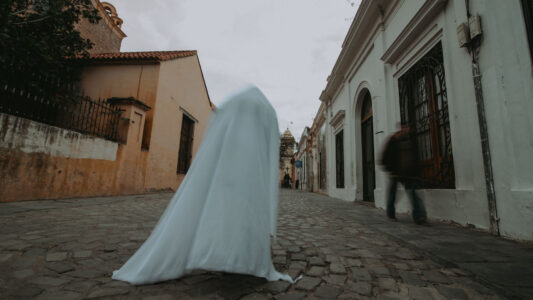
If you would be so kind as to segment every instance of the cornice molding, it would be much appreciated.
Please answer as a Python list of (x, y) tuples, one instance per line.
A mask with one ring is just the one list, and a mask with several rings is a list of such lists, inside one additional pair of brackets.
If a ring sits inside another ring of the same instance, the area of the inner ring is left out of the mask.
[(326, 103), (322, 102), (313, 120), (312, 126), (311, 127), (309, 131), (312, 132), (313, 132), (323, 124), (325, 120), (325, 104)]
[(329, 123), (331, 126), (335, 128), (343, 122), (345, 118), (345, 110), (339, 110), (331, 120)]
[(388, 64), (393, 64), (401, 57), (404, 52), (413, 42), (426, 28), (434, 19), (434, 17), (442, 11), (449, 0), (426, 0), (424, 4), (420, 8), (415, 15), (385, 52), (381, 58), (381, 60)]
[(133, 97), (121, 98), (123, 97), (113, 97), (108, 99), (107, 98), (107, 102), (113, 105), (129, 105), (134, 106), (144, 111), (148, 111), (152, 108), (143, 102)]
[(332, 70), (328, 78), (326, 87), (320, 96), (320, 101), (325, 101), (329, 98), (333, 98), (337, 93), (343, 82), (348, 79), (348, 74), (353, 68), (354, 62), (363, 52), (371, 47), (372, 42), (379, 28), (385, 24), (396, 6), (402, 1), (400, 0), (363, 0), (357, 12), (353, 22), (342, 45), (342, 49)]

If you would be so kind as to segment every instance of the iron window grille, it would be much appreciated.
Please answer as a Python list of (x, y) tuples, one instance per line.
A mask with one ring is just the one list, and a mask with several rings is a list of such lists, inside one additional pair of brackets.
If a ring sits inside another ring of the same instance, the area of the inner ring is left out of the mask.
[[(118, 125), (120, 120), (121, 110), (104, 99), (93, 100), (83, 94), (78, 88), (71, 84), (62, 82), (57, 78), (40, 74), (28, 73), (26, 78), (18, 78), (8, 73), (10, 67), (18, 68), (18, 66), (2, 61), (0, 65), (0, 113), (3, 113), (65, 129), (110, 140), (119, 143)], [(49, 87), (56, 90), (57, 94), (53, 94), (41, 87)]]
[(438, 43), (405, 74), (399, 80), (401, 124), (410, 124), (412, 138), (415, 142), (423, 188), (455, 188), (455, 180), (451, 138), (445, 77), (443, 62), (442, 44)]

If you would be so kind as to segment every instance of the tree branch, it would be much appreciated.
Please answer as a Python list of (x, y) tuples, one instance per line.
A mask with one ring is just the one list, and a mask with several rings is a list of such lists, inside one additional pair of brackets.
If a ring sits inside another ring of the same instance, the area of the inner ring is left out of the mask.
[(50, 16), (46, 16), (36, 19), (22, 22), (14, 23), (12, 24), (14, 25), (18, 25), (34, 23), (39, 22), (48, 18), (50, 18)]

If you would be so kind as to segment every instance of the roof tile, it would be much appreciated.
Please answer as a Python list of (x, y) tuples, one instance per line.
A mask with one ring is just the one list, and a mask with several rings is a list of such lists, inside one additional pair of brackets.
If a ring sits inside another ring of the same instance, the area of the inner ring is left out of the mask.
[(82, 60), (97, 61), (158, 61), (162, 61), (191, 56), (197, 55), (197, 50), (185, 50), (183, 51), (157, 51), (135, 52), (127, 52), (107, 53), (91, 54), (86, 58), (81, 58)]

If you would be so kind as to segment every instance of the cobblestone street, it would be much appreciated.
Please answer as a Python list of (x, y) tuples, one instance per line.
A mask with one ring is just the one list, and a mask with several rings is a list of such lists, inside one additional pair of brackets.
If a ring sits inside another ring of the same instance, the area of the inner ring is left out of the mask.
[(268, 282), (254, 277), (198, 271), (183, 278), (153, 285), (133, 286), (110, 278), (112, 271), (120, 267), (146, 239), (171, 197), (170, 193), (116, 197), (8, 203), (0, 204), (0, 298), (15, 299), (26, 297), (42, 299), (73, 299), (106, 297), (126, 299), (403, 299), (520, 299), (533, 298), (533, 246), (490, 236), (488, 234), (441, 223), (432, 222), (430, 226), (415, 226), (406, 215), (400, 215), (398, 223), (387, 221), (382, 210), (309, 193), (282, 191), (280, 196), (278, 238), (272, 247), (273, 260), (278, 270), (286, 272), (295, 277), (303, 273), (303, 278), (294, 285), (284, 282)]

